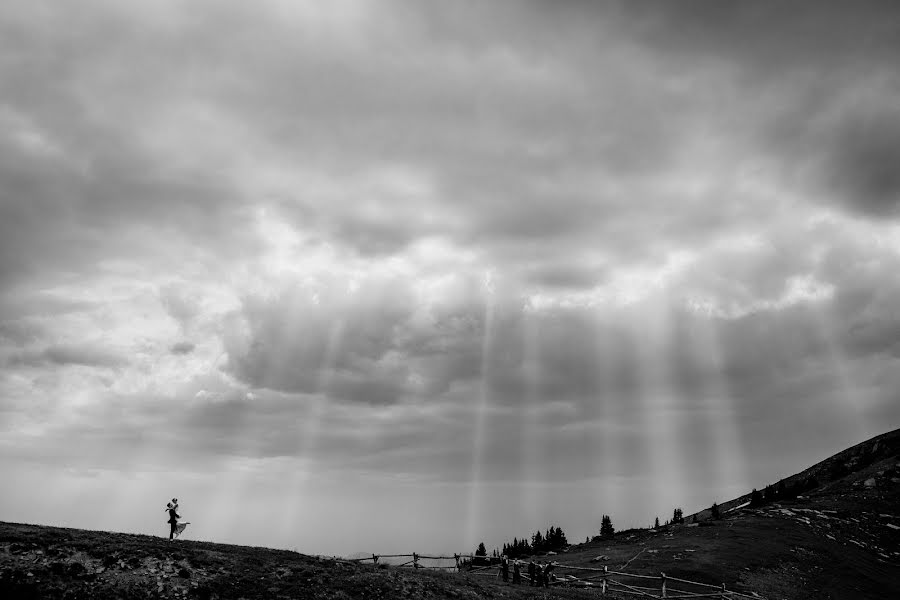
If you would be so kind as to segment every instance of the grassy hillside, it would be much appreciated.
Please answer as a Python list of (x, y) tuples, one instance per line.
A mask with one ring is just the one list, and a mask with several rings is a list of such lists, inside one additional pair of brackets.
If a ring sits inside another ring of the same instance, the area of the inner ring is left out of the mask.
[[(171, 542), (157, 537), (0, 522), (0, 598), (121, 599), (173, 598), (212, 599), (280, 599), (297, 598), (346, 600), (352, 598), (388, 599), (397, 598), (450, 599), (545, 598), (537, 589), (515, 588), (499, 585), (496, 579), (455, 574), (417, 571), (392, 567), (375, 568), (341, 560), (312, 557), (288, 551), (190, 541)], [(576, 600), (593, 597), (588, 591), (574, 590), (554, 590), (554, 597)]]
[[(816, 485), (797, 498), (780, 500), (755, 508), (735, 508), (749, 500), (749, 495), (722, 504), (722, 520), (709, 520), (708, 510), (688, 517), (696, 522), (653, 530), (634, 530), (617, 533), (613, 539), (572, 546), (551, 558), (559, 563), (557, 574), (585, 579), (594, 573), (566, 567), (601, 568), (648, 576), (666, 576), (706, 583), (752, 595), (790, 600), (831, 598), (836, 599), (900, 598), (900, 430), (853, 447), (788, 479)], [(598, 586), (579, 588), (563, 586), (561, 581), (549, 591), (501, 584), (496, 578), (469, 573), (434, 573), (394, 567), (378, 568), (341, 560), (316, 558), (286, 551), (183, 540), (172, 543), (163, 538), (0, 522), (0, 598), (124, 598), (273, 599), (284, 598), (346, 599), (351, 598), (467, 598), (472, 600), (500, 598), (597, 598)], [(641, 585), (658, 586), (658, 581), (649, 580)]]

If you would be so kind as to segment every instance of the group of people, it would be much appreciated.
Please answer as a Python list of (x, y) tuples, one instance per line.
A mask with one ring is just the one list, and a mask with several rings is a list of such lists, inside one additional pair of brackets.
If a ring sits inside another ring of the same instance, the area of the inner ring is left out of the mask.
[[(545, 564), (537, 563), (532, 558), (528, 564), (527, 569), (529, 585), (533, 587), (549, 587), (552, 572), (557, 564), (551, 561)], [(497, 577), (508, 583), (510, 578), (510, 562), (508, 556), (502, 555)], [(512, 583), (516, 585), (521, 584), (521, 561), (516, 558), (513, 563)]]
[(169, 538), (171, 542), (180, 535), (185, 529), (189, 522), (178, 522), (181, 517), (177, 512), (178, 508), (178, 498), (173, 498), (169, 503), (168, 501), (166, 510), (169, 516), (168, 522), (170, 525), (170, 533)]

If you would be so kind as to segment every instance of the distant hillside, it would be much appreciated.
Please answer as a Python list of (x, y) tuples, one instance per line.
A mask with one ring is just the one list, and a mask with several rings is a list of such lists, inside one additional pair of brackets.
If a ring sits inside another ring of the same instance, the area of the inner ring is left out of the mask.
[[(610, 569), (627, 567), (629, 572), (666, 575), (716, 584), (725, 583), (728, 588), (769, 598), (850, 600), (900, 598), (900, 429), (856, 445), (782, 480), (784, 490), (804, 490), (751, 508), (749, 493), (719, 505), (721, 518), (713, 521), (709, 509), (685, 517), (685, 523), (656, 530), (633, 530), (617, 534), (614, 539), (571, 547), (563, 560), (568, 564), (586, 566), (609, 565)], [(771, 482), (777, 491), (779, 482)]]
[[(756, 507), (744, 506), (750, 493), (720, 505), (722, 518), (714, 521), (706, 511), (687, 516), (685, 524), (617, 533), (613, 538), (574, 546), (547, 559), (557, 560), (559, 578), (549, 592), (525, 586), (506, 586), (490, 573), (437, 573), (387, 566), (377, 568), (341, 559), (323, 559), (286, 551), (183, 540), (172, 543), (160, 537), (102, 532), (0, 522), (0, 598), (101, 599), (189, 598), (206, 600), (311, 598), (344, 600), (352, 598), (495, 599), (597, 598), (597, 568), (645, 576), (650, 587), (660, 585), (660, 574), (713, 586), (771, 600), (856, 600), (900, 598), (900, 429), (857, 445), (783, 480), (785, 495)], [(803, 489), (796, 497), (786, 491)], [(610, 598), (635, 597), (610, 594)]]
[[(777, 487), (782, 484), (787, 488), (797, 488), (806, 493), (846, 490), (848, 486), (858, 488), (868, 479), (875, 478), (883, 487), (900, 482), (889, 479), (900, 477), (896, 463), (900, 462), (900, 428), (864, 441), (823, 460), (799, 473), (771, 482), (764, 482)], [(749, 489), (746, 494), (719, 504), (720, 512), (724, 513), (750, 501), (751, 494)], [(686, 521), (696, 520), (700, 521), (709, 519), (711, 511), (707, 508), (691, 515), (685, 515)], [(879, 471), (886, 472), (879, 475)]]

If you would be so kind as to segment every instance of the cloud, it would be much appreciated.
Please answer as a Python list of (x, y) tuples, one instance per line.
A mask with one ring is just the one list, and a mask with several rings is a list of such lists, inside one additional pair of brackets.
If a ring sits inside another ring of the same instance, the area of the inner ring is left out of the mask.
[(194, 343), (187, 341), (181, 341), (183, 342), (178, 342), (171, 346), (170, 351), (172, 354), (181, 355), (186, 355), (192, 353), (196, 347)]
[(319, 289), (289, 287), (271, 299), (248, 297), (225, 340), (225, 349), (228, 354), (227, 369), (241, 380), (253, 386), (281, 391), (311, 393), (326, 392), (346, 400), (379, 403), (398, 401), (406, 392), (407, 368), (393, 351), (395, 331), (411, 314), (413, 307), (409, 289), (390, 281), (366, 281), (357, 291), (348, 290), (346, 282), (332, 281)]
[(114, 350), (88, 344), (68, 344), (50, 346), (39, 352), (23, 352), (14, 354), (10, 360), (11, 364), (18, 366), (45, 366), (49, 365), (62, 366), (70, 365), (107, 368), (114, 368), (126, 365), (128, 362), (127, 358)]
[[(895, 168), (896, 158), (900, 153), (900, 110), (872, 111), (863, 106), (853, 115), (837, 124), (835, 133), (824, 169), (828, 174), (826, 180), (842, 192), (838, 200), (855, 212), (874, 218), (897, 218), (900, 214), (900, 176)], [(892, 101), (900, 100), (900, 85), (898, 87)]]
[[(785, 466), (784, 456), (810, 457), (899, 418), (895, 401), (899, 291), (891, 282), (898, 268), (897, 183), (891, 160), (898, 153), (895, 19), (889, 5), (869, 1), (850, 7), (760, 2), (745, 6), (690, 0), (683, 4), (389, 2), (377, 10), (354, 2), (158, 3), (123, 8), (106, 2), (40, 7), (8, 4), (0, 8), (0, 178), (0, 395), (16, 460), (91, 467), (204, 470), (249, 463), (347, 482), (395, 477), (460, 489), (475, 479), (526, 486), (577, 480), (630, 494), (621, 479), (726, 481), (731, 490), (749, 482), (751, 464), (765, 464), (765, 478)], [(810, 437), (789, 429), (805, 422)]]

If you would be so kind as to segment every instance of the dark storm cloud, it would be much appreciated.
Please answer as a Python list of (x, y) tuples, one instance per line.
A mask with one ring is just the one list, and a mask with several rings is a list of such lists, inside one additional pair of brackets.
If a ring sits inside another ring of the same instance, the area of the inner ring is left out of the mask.
[[(124, 172), (125, 180), (90, 193), (99, 215), (122, 214), (153, 223), (157, 217), (142, 207), (160, 206), (160, 225), (177, 221), (181, 231), (216, 220), (196, 221), (176, 199), (189, 193), (198, 214), (217, 208), (224, 222), (201, 238), (210, 243), (236, 216), (228, 209), (234, 199), (216, 185), (215, 172), (192, 172), (193, 159), (182, 157), (174, 144), (171, 157), (129, 142), (112, 118), (129, 110), (152, 109), (151, 119), (190, 117), (194, 109), (216, 121), (246, 123), (247, 144), (282, 161), (327, 173), (336, 181), (354, 180), (375, 162), (410, 164), (433, 180), (438, 198), (416, 192), (404, 219), (385, 218), (344, 209), (379, 193), (377, 189), (353, 188), (336, 202), (314, 190), (258, 189), (261, 195), (289, 196), (284, 202), (296, 206), (296, 224), (317, 230), (365, 254), (395, 252), (423, 233), (445, 234), (464, 242), (490, 246), (494, 240), (544, 240), (543, 250), (569, 237), (573, 246), (593, 235), (621, 205), (588, 189), (579, 190), (579, 180), (590, 174), (640, 175), (668, 163), (687, 124), (658, 109), (657, 101), (681, 106), (691, 98), (683, 93), (659, 90), (660, 98), (637, 92), (653, 82), (595, 48), (596, 78), (564, 67), (570, 56), (565, 45), (555, 45), (546, 63), (532, 61), (533, 47), (498, 18), (500, 41), (494, 47), (436, 42), (411, 56), (402, 44), (423, 40), (427, 26), (414, 16), (400, 20), (376, 18), (373, 26), (359, 33), (368, 45), (364, 51), (352, 44), (314, 46), (289, 25), (258, 14), (249, 20), (243, 10), (233, 6), (216, 9), (210, 17), (225, 31), (241, 31), (237, 36), (216, 36), (187, 18), (177, 26), (139, 25), (116, 13), (83, 25), (97, 33), (89, 38), (110, 40), (106, 33), (116, 27), (111, 41), (122, 46), (115, 63), (104, 63), (116, 78), (111, 81), (74, 64), (73, 75), (59, 83), (62, 100), (85, 112), (70, 87), (80, 91), (92, 83), (112, 113), (109, 122), (82, 121), (82, 131), (69, 132), (61, 122), (48, 127), (66, 148), (86, 147), (91, 168), (105, 180)], [(215, 73), (189, 80), (165, 67), (184, 53), (190, 63), (219, 65)], [(618, 216), (598, 237), (613, 249), (624, 218)], [(418, 218), (433, 202), (451, 210), (430, 223)], [(102, 54), (76, 47), (60, 56), (84, 55), (104, 65)], [(271, 29), (285, 34), (277, 45), (264, 43), (277, 37)], [(26, 89), (41, 87), (22, 73)], [(186, 121), (184, 135), (203, 122)], [(543, 25), (535, 18), (528, 27), (537, 32)], [(172, 205), (171, 221), (159, 204)], [(65, 38), (56, 41), (66, 49), (74, 42)], [(219, 149), (200, 144), (200, 149), (215, 154)], [(168, 43), (151, 45), (155, 35)], [(199, 129), (192, 144), (206, 137)], [(121, 69), (122, 61), (141, 68)], [(84, 187), (76, 179), (65, 187)], [(26, 115), (35, 111), (20, 104)], [(116, 168), (104, 171), (104, 161)], [(483, 90), (472, 96), (464, 90)], [(117, 205), (103, 199), (115, 196)]]
[[(371, 256), (398, 252), (422, 235), (446, 235), (462, 244), (488, 248), (498, 262), (507, 262), (526, 241), (537, 252), (566, 258), (591, 241), (617, 261), (655, 260), (668, 243), (702, 238), (716, 222), (694, 219), (710, 210), (667, 210), (677, 193), (645, 184), (676, 162), (700, 118), (718, 119), (742, 112), (743, 100), (731, 109), (675, 83), (696, 72), (702, 82), (721, 83), (716, 70), (688, 63), (671, 72), (640, 51), (618, 26), (621, 21), (640, 30), (645, 22), (692, 21), (662, 5), (647, 9), (650, 15), (573, 5), (555, 12), (538, 4), (521, 11), (500, 7), (430, 5), (417, 11), (398, 3), (392, 17), (373, 15), (350, 42), (337, 35), (330, 46), (298, 34), (305, 26), (232, 5), (211, 6), (203, 21), (169, 6), (141, 22), (124, 12), (108, 11), (98, 20), (75, 14), (73, 19), (94, 35), (53, 37), (57, 52), (39, 58), (65, 75), (52, 83), (54, 93), (38, 94), (51, 84), (35, 75), (34, 58), (14, 51), (5, 76), (20, 83), (17, 88), (54, 101), (14, 97), (12, 105), (68, 154), (76, 147), (85, 159), (87, 177), (74, 165), (44, 164), (7, 193), (45, 198), (33, 216), (10, 214), (7, 257), (18, 257), (5, 273), (66, 261), (90, 262), (124, 240), (105, 240), (99, 231), (121, 231), (134, 222), (200, 241), (224, 253), (247, 249), (251, 239), (239, 239), (246, 216), (234, 206), (244, 201), (219, 180), (217, 124), (235, 127), (258, 155), (325, 174), (326, 181), (356, 181), (380, 163), (410, 165), (431, 183), (432, 190), (412, 190), (402, 218), (395, 218), (397, 190), (361, 185), (329, 195), (309, 186), (285, 190), (262, 182), (255, 199), (278, 197), (295, 224)], [(147, 109), (146, 121), (180, 131), (209, 161), (180, 154), (177, 136), (155, 148), (150, 124), (140, 144), (118, 118)], [(707, 23), (724, 22), (728, 31), (755, 27), (753, 18), (700, 7), (685, 10)], [(29, 243), (28, 231), (42, 232), (42, 239), (74, 238), (82, 250), (64, 256), (56, 242), (43, 251)], [(41, 217), (61, 209), (62, 188), (85, 198), (66, 222)], [(34, 45), (47, 23), (31, 14), (32, 26), (16, 33), (22, 48)], [(100, 119), (84, 100), (92, 92), (109, 111), (109, 119)], [(92, 44), (80, 45), (85, 38), (120, 48), (114, 61)], [(176, 63), (217, 66), (185, 73), (167, 67)], [(730, 38), (724, 35), (700, 46), (710, 52)], [(661, 43), (679, 46), (680, 36), (666, 31)], [(368, 212), (352, 209), (373, 198), (378, 209)], [(659, 238), (660, 249), (644, 242), (649, 231)], [(747, 51), (722, 49), (724, 56), (740, 58)], [(69, 122), (57, 118), (61, 111), (81, 116)], [(405, 45), (422, 43), (419, 53), (407, 53)], [(553, 34), (561, 27), (571, 32), (565, 39)], [(236, 35), (211, 35), (213, 28)], [(432, 221), (416, 216), (436, 212)]]
[[(241, 240), (244, 229), (234, 225), (247, 218), (234, 207), (234, 194), (221, 180), (155, 150), (146, 140), (150, 122), (164, 114), (177, 86), (171, 86), (147, 45), (149, 30), (134, 36), (136, 24), (86, 7), (72, 14), (60, 7), (43, 11), (25, 7), (4, 7), (0, 25), (4, 61), (0, 68), (0, 78), (4, 83), (2, 112), (5, 134), (0, 141), (0, 176), (4, 181), (0, 205), (0, 278), (9, 285), (47, 274), (96, 269), (96, 264), (112, 255), (145, 259), (165, 257), (167, 244), (174, 254), (176, 241), (214, 246), (217, 239)], [(250, 239), (234, 244), (224, 243), (216, 248), (216, 255), (228, 255), (237, 247), (247, 249)], [(59, 21), (69, 22), (69, 27), (56, 28)]]
[(112, 350), (94, 345), (84, 344), (52, 345), (41, 351), (31, 352), (22, 352), (14, 354), (9, 361), (12, 365), (31, 366), (54, 365), (58, 366), (75, 365), (94, 367), (104, 367), (109, 368), (122, 366), (128, 363), (127, 358)]
[(193, 342), (186, 341), (174, 343), (170, 348), (170, 353), (177, 355), (185, 355), (189, 354), (195, 350), (196, 346)]
[(46, 332), (45, 328), (40, 326), (26, 323), (19, 321), (5, 321), (0, 323), (0, 340), (7, 340), (16, 346), (22, 346), (40, 340)]
[(836, 295), (827, 316), (829, 323), (833, 327), (842, 351), (851, 357), (858, 359), (872, 358), (879, 355), (898, 356), (898, 338), (896, 334), (900, 329), (900, 313), (896, 308), (900, 303), (900, 284), (893, 278), (885, 278), (882, 274), (900, 269), (900, 258), (890, 250), (873, 250), (869, 240), (861, 240), (854, 244), (836, 245), (829, 250), (820, 267), (820, 276), (825, 280), (834, 282), (837, 288)]
[(556, 288), (572, 288), (576, 289), (593, 287), (604, 282), (606, 278), (605, 268), (586, 265), (556, 264), (538, 265), (526, 270), (525, 280), (536, 284), (541, 287)]
[(734, 99), (746, 114), (759, 118), (759, 131), (769, 138), (763, 147), (781, 158), (788, 182), (812, 177), (803, 188), (857, 214), (876, 218), (897, 216), (900, 187), (893, 165), (900, 150), (897, 107), (900, 89), (894, 66), (900, 53), (900, 14), (890, 2), (875, 1), (850, 4), (809, 2), (793, 3), (787, 12), (781, 3), (763, 2), (744, 5), (701, 1), (680, 5), (633, 5), (625, 10), (636, 18), (634, 30), (643, 42), (665, 52), (663, 60), (680, 64), (689, 61), (731, 71), (748, 96)]
[(841, 190), (840, 201), (851, 209), (875, 218), (900, 218), (900, 171), (897, 166), (900, 155), (900, 110), (895, 107), (900, 104), (900, 85), (893, 99), (895, 106), (892, 110), (874, 112), (866, 111), (855, 115), (838, 125), (824, 168), (827, 182)]
[(851, 4), (827, 3), (805, 0), (787, 5), (771, 0), (746, 4), (717, 2), (713, 0), (688, 0), (677, 5), (665, 2), (622, 3), (616, 11), (639, 41), (678, 59), (680, 54), (699, 59), (735, 61), (765, 74), (790, 72), (795, 68), (834, 69), (871, 67), (873, 62), (889, 64), (900, 48), (896, 35), (900, 21), (891, 0), (867, 0)]
[[(398, 252), (420, 236), (431, 233), (487, 248), (501, 262), (526, 241), (538, 251), (564, 257), (591, 240), (619, 262), (657, 258), (646, 237), (652, 231), (662, 247), (699, 239), (731, 217), (731, 212), (686, 209), (683, 194), (646, 184), (677, 162), (703, 122), (752, 143), (759, 129), (773, 130), (770, 150), (800, 167), (810, 160), (796, 155), (819, 146), (814, 130), (792, 145), (777, 139), (780, 105), (798, 116), (809, 102), (805, 81), (843, 89), (864, 79), (870, 71), (846, 72), (852, 64), (889, 64), (893, 21), (880, 2), (852, 8), (803, 4), (790, 10), (768, 2), (745, 7), (698, 1), (678, 8), (661, 3), (611, 8), (575, 3), (551, 10), (538, 2), (513, 11), (511, 5), (392, 5), (391, 16), (370, 14), (352, 36), (323, 44), (300, 22), (233, 5), (204, 5), (204, 17), (167, 5), (138, 19), (124, 11), (49, 16), (33, 10), (12, 16), (4, 79), (15, 83), (7, 99), (26, 124), (62, 149), (56, 158), (40, 160), (8, 142), (5, 162), (16, 173), (4, 190), (10, 198), (28, 195), (34, 213), (7, 201), (3, 274), (70, 262), (86, 264), (125, 242), (100, 233), (127, 230), (130, 222), (181, 235), (224, 253), (247, 250), (253, 238), (240, 237), (246, 217), (235, 205), (245, 201), (218, 179), (226, 160), (216, 124), (235, 128), (258, 155), (327, 174), (326, 180), (353, 181), (378, 162), (411, 165), (434, 184), (431, 192), (414, 192), (404, 218), (391, 218), (388, 198), (372, 214), (347, 208), (384, 191), (356, 187), (338, 198), (307, 188), (285, 190), (262, 182), (253, 201), (274, 195), (297, 224), (370, 256)], [(846, 127), (842, 118), (823, 127), (836, 132), (822, 177), (845, 192), (838, 201), (878, 214), (891, 214), (897, 185), (886, 166), (896, 146), (896, 135), (878, 124)], [(153, 122), (181, 132), (207, 161), (179, 153), (178, 138), (153, 142)], [(36, 46), (52, 29), (53, 18), (75, 21), (81, 36), (54, 31), (48, 51), (34, 55), (15, 49)], [(826, 78), (800, 76), (792, 88), (786, 64), (838, 73)], [(775, 82), (760, 88), (762, 103), (739, 77), (752, 72)], [(140, 143), (125, 125), (135, 112), (145, 116), (137, 123)], [(443, 206), (433, 222), (415, 216)], [(92, 109), (90, 98), (99, 99), (109, 118)], [(85, 167), (65, 159), (77, 148)], [(739, 154), (748, 150), (740, 143), (728, 150)], [(40, 247), (30, 241), (39, 237), (52, 242)], [(67, 211), (69, 219), (43, 219)], [(80, 203), (62, 205), (73, 193)], [(682, 210), (667, 210), (674, 200)]]
[(398, 401), (406, 391), (407, 366), (394, 354), (396, 329), (411, 315), (412, 307), (408, 289), (390, 282), (375, 282), (350, 295), (345, 285), (334, 281), (319, 293), (300, 287), (288, 289), (273, 299), (248, 298), (231, 334), (226, 337), (227, 369), (240, 379), (253, 386), (287, 392), (328, 393), (337, 399), (380, 404)]

